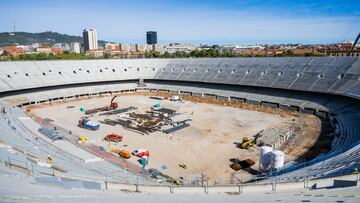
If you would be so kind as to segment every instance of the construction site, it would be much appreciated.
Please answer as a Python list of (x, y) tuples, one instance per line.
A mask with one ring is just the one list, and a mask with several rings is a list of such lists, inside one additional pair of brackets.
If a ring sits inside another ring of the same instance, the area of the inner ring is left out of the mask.
[[(171, 178), (189, 183), (206, 180), (216, 184), (226, 184), (248, 179), (260, 173), (262, 146), (271, 147), (275, 150), (281, 150), (285, 152), (282, 165), (300, 158), (314, 146), (320, 135), (321, 123), (318, 117), (299, 113), (279, 110), (242, 103), (234, 103), (222, 100), (163, 93), (145, 92), (78, 98), (65, 101), (34, 105), (27, 109), (29, 114), (43, 119), (69, 132), (66, 136), (59, 139), (68, 139), (77, 140), (79, 144), (90, 143), (102, 150), (139, 167), (143, 170), (155, 172)], [(312, 126), (311, 130), (308, 126)]]
[(0, 89), (0, 166), (2, 199), (5, 203), (10, 201), (59, 202), (100, 201), (143, 202), (151, 199), (155, 202), (169, 201), (190, 202), (229, 202), (230, 196), (234, 202), (244, 201), (309, 202), (358, 202), (360, 155), (360, 91), (360, 59), (355, 57), (242, 57), (238, 58), (178, 58), (140, 59), (10, 61), (0, 63), (2, 69)]

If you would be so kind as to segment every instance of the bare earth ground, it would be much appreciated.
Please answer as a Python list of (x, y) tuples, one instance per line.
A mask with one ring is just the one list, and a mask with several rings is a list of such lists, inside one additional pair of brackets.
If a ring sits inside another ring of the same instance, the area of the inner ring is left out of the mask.
[[(241, 142), (244, 136), (250, 138), (260, 131), (272, 127), (292, 127), (301, 125), (300, 118), (292, 116), (284, 116), (232, 107), (186, 101), (184, 103), (165, 100), (161, 100), (161, 106), (167, 108), (176, 110), (180, 115), (173, 117), (173, 121), (180, 121), (186, 119), (191, 119), (189, 123), (190, 127), (171, 133), (172, 137), (171, 140), (166, 133), (157, 132), (146, 135), (141, 135), (135, 132), (129, 131), (117, 126), (101, 125), (99, 131), (91, 131), (77, 127), (78, 121), (84, 114), (79, 110), (82, 105), (89, 109), (109, 105), (111, 97), (98, 97), (94, 99), (88, 99), (44, 106), (44, 108), (35, 108), (31, 110), (34, 114), (43, 118), (51, 118), (56, 124), (72, 131), (74, 136), (87, 135), (90, 142), (99, 146), (103, 146), (109, 150), (112, 146), (107, 142), (103, 140), (105, 135), (113, 132), (124, 135), (124, 139), (121, 143), (113, 145), (118, 149), (125, 149), (131, 151), (141, 148), (149, 150), (150, 152), (149, 164), (146, 168), (154, 168), (158, 169), (162, 172), (175, 178), (183, 177), (187, 180), (200, 177), (202, 173), (212, 181), (216, 181), (220, 183), (229, 183), (234, 174), (238, 177), (250, 177), (249, 173), (241, 170), (235, 173), (229, 166), (231, 163), (229, 159), (234, 158), (245, 159), (250, 158), (257, 163), (252, 168), (257, 170), (258, 166), (259, 152), (259, 147), (254, 147), (253, 149), (247, 150), (237, 148), (234, 142)], [(138, 112), (144, 112), (158, 102), (146, 96), (132, 95), (121, 95), (116, 100), (119, 104), (119, 108), (125, 108), (131, 106), (138, 107)], [(102, 120), (106, 118), (112, 119), (124, 116), (124, 114), (113, 115), (109, 116), (98, 116), (98, 114), (93, 117), (94, 120)], [(131, 157), (129, 161), (140, 165), (137, 157)], [(309, 144), (306, 139), (295, 144), (304, 145)], [(187, 170), (178, 166), (182, 163), (186, 163)], [(161, 165), (167, 165), (166, 171), (161, 169)], [(76, 107), (68, 110), (66, 107), (72, 105)], [(291, 153), (298, 155), (298, 153)]]

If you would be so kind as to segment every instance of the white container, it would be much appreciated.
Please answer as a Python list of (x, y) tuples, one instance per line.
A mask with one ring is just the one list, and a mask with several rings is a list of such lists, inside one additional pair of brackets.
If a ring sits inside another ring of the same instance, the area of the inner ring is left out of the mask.
[(280, 170), (284, 165), (285, 157), (285, 153), (282, 151), (275, 150), (271, 152), (272, 156), (271, 163), (271, 169), (274, 170)]
[(181, 98), (177, 95), (173, 95), (175, 96), (172, 96), (171, 100), (174, 101), (179, 101), (180, 99)]
[(259, 169), (262, 171), (266, 171), (270, 168), (270, 164), (272, 159), (272, 155), (271, 153), (273, 149), (271, 148), (273, 147), (265, 146), (261, 146), (260, 151), (260, 158)]

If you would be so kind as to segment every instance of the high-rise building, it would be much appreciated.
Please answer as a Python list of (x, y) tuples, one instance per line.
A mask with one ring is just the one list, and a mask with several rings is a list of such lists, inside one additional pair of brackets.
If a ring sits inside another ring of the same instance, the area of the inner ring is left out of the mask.
[(153, 31), (148, 31), (146, 34), (147, 40), (147, 44), (157, 44), (157, 32)]
[(98, 47), (97, 34), (96, 29), (84, 29), (83, 32), (84, 46), (84, 50), (86, 51), (90, 50), (94, 50), (98, 49)]
[(80, 53), (80, 43), (76, 42), (72, 42), (74, 43), (71, 43), (70, 47), (70, 51), (76, 53)]

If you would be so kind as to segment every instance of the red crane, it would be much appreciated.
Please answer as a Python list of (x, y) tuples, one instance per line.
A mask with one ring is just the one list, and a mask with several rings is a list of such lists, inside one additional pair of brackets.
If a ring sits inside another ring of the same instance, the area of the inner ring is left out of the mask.
[(93, 114), (104, 111), (108, 111), (113, 110), (118, 108), (118, 104), (119, 103), (115, 102), (114, 101), (117, 96), (114, 96), (111, 100), (110, 105), (108, 106), (92, 109), (87, 110), (85, 113), (86, 115), (91, 114)]
[(117, 109), (118, 108), (118, 104), (119, 103), (115, 102), (114, 101), (117, 96), (115, 96), (111, 99), (110, 106), (109, 105), (110, 109)]

